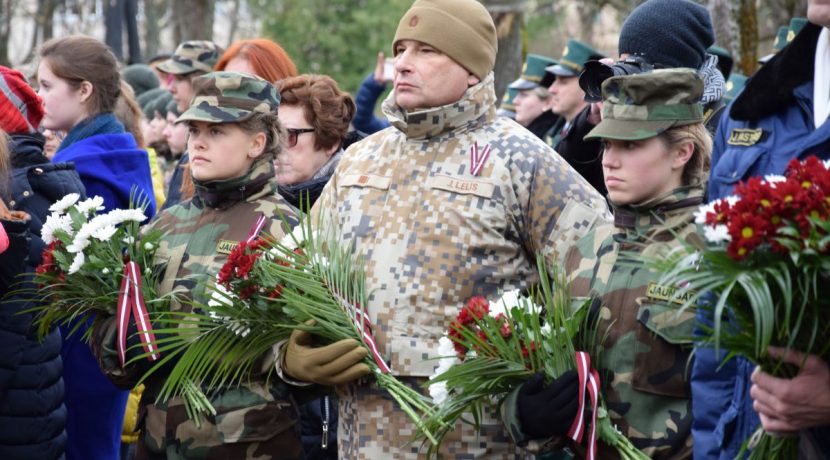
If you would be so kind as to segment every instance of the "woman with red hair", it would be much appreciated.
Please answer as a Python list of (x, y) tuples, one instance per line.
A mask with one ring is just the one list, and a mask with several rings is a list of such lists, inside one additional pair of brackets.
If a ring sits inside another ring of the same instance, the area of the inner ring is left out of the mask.
[(268, 39), (262, 38), (242, 40), (233, 43), (221, 57), (215, 66), (215, 70), (222, 70), (242, 72), (259, 76), (268, 81), (274, 83), (285, 78), (299, 75), (296, 66), (282, 47), (278, 44)]

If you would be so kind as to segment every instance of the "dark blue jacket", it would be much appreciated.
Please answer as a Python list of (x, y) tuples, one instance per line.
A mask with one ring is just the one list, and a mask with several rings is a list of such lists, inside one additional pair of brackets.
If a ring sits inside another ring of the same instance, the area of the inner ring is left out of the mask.
[[(769, 174), (782, 174), (789, 160), (814, 155), (826, 159), (830, 156), (830, 121), (825, 121), (817, 130), (814, 126), (812, 104), (815, 50), (820, 27), (810, 24), (789, 45), (759, 70), (728, 109), (728, 115), (722, 118), (715, 137), (709, 191), (709, 200), (727, 197), (738, 181)], [(759, 425), (759, 418), (752, 408), (752, 401), (749, 392), (754, 365), (743, 359), (732, 359), (719, 368), (721, 361), (712, 348), (698, 348), (692, 371), (694, 459), (735, 459), (743, 441), (749, 437)], [(814, 438), (830, 444), (830, 432), (825, 431)], [(701, 312), (697, 320), (711, 325), (711, 319)], [(830, 452), (829, 444), (824, 450)]]
[[(82, 330), (69, 337), (65, 338), (61, 352), (64, 362), (65, 403), (68, 411), (67, 429), (68, 439), (66, 453), (68, 460), (109, 460), (118, 458), (121, 433), (128, 391), (117, 389), (102, 373), (87, 344), (80, 339)], [(132, 134), (122, 133), (97, 134), (77, 141), (59, 151), (52, 161), (73, 161), (86, 189), (87, 196), (102, 196), (106, 210), (129, 207), (134, 190), (148, 198), (150, 205), (146, 213), (150, 218), (155, 214), (156, 206), (152, 188), (150, 167), (147, 153), (137, 147)], [(66, 333), (71, 328), (65, 327), (61, 329)]]
[[(32, 314), (19, 314), (35, 305), (27, 295), (10, 293), (24, 286), (16, 285), (10, 287), (0, 287), (0, 295), (7, 294), (0, 304), (0, 409), (0, 459), (50, 459), (63, 458), (66, 439), (65, 427), (67, 414), (64, 405), (64, 385), (62, 379), (61, 338), (60, 331), (56, 328), (41, 343), (32, 328)], [(70, 192), (84, 196), (84, 190), (77, 173), (70, 164), (52, 164), (42, 155), (43, 139), (38, 135), (12, 135), (12, 166), (11, 195), (8, 199), (11, 208), (27, 212), (30, 216), (28, 223), (7, 225), (12, 242), (9, 250), (0, 256), (1, 277), (0, 286), (8, 286), (9, 277), (22, 273), (32, 273), (40, 262), (44, 245), (40, 237), (40, 229), (48, 214), (48, 206)], [(28, 276), (25, 287), (32, 288)]]
[(172, 175), (166, 194), (166, 200), (161, 210), (167, 209), (183, 201), (182, 196), (181, 187), (184, 179), (185, 167), (189, 161), (189, 156), (187, 152), (184, 152), (178, 160)]
[(364, 80), (357, 92), (355, 97), (356, 111), (355, 115), (352, 121), (352, 126), (357, 130), (369, 135), (386, 128), (391, 125), (388, 120), (379, 118), (374, 115), (374, 112), (377, 101), (386, 89), (386, 85), (377, 83), (374, 79), (374, 75), (371, 72)]

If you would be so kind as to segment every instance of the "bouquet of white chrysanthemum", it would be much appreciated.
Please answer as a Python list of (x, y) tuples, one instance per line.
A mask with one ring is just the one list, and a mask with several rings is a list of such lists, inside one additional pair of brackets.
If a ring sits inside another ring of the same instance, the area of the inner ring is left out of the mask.
[[(103, 209), (103, 199), (97, 196), (80, 202), (78, 194), (69, 194), (50, 207), (51, 214), (47, 218), (42, 228), (42, 239), (47, 245), (42, 256), (42, 263), (37, 267), (34, 278), (37, 291), (34, 296), (41, 300), (33, 310), (36, 314), (35, 322), (42, 337), (56, 325), (71, 325), (70, 333), (74, 333), (91, 319), (92, 326), (84, 330), (84, 338), (88, 339), (93, 333), (99, 321), (110, 316), (128, 320), (135, 314), (139, 332), (144, 332), (145, 349), (152, 350), (151, 331), (147, 314), (156, 304), (168, 300), (157, 296), (155, 292), (158, 270), (151, 264), (162, 233), (154, 231), (139, 236), (139, 224), (146, 220), (145, 205), (127, 209), (115, 209), (99, 214)], [(119, 345), (123, 363), (126, 339), (126, 325), (121, 330), (125, 342)]]

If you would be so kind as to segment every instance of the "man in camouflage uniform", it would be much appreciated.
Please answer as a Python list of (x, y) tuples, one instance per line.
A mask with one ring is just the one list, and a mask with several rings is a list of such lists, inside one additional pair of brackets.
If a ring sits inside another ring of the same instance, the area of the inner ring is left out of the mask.
[[(703, 124), (703, 111), (699, 102), (704, 84), (691, 69), (672, 69), (637, 75), (610, 78), (603, 85), (603, 121), (589, 133), (588, 138), (642, 142), (661, 135), (669, 156), (675, 147), (669, 140), (678, 133), (696, 131), (696, 136), (682, 137), (679, 145), (691, 144), (691, 157), (681, 168), (673, 183), (668, 172), (664, 184), (671, 192), (667, 194), (656, 189), (634, 203), (626, 203), (617, 183), (609, 181), (609, 198), (613, 205), (614, 224), (597, 227), (567, 253), (564, 264), (574, 305), (582, 305), (590, 298), (599, 299), (591, 305), (591, 315), (598, 318), (598, 337), (604, 338), (600, 362), (594, 364), (600, 374), (603, 393), (612, 423), (649, 457), (663, 459), (690, 459), (692, 446), (691, 427), (691, 398), (688, 375), (694, 317), (693, 308), (678, 312), (689, 296), (679, 296), (675, 287), (658, 283), (661, 276), (630, 260), (655, 259), (684, 244), (702, 246), (702, 239), (696, 232), (693, 213), (703, 201), (704, 158), (711, 152), (711, 144)], [(561, 442), (576, 413), (576, 404), (561, 410), (559, 420), (548, 420), (549, 415), (558, 411), (547, 402), (554, 402), (556, 395), (540, 400), (525, 389), (527, 384), (513, 392), (505, 403), (506, 422), (514, 439), (534, 452), (555, 449)], [(615, 174), (627, 183), (628, 190), (651, 190), (633, 180), (636, 176), (613, 169), (615, 160), (606, 152), (602, 163), (607, 177)], [(618, 458), (615, 451), (600, 446), (598, 459)], [(616, 157), (644, 154), (636, 146), (615, 155)], [(563, 431), (554, 433), (546, 427), (562, 420)], [(530, 434), (543, 432), (554, 439)], [(620, 260), (620, 252), (626, 252), (625, 261)], [(559, 385), (561, 394), (567, 385)]]
[[(393, 46), (396, 62), (395, 90), (382, 107), (392, 126), (350, 147), (313, 210), (365, 261), (366, 286), (370, 296), (368, 308), (380, 350), (395, 375), (412, 385), (420, 385), (435, 371), (438, 341), (468, 298), (479, 295), (495, 300), (504, 291), (526, 287), (536, 281), (535, 253), (543, 253), (552, 266), (579, 237), (608, 215), (602, 198), (547, 145), (511, 120), (496, 116), (493, 68), (496, 51), (496, 31), (491, 17), (481, 4), (473, 0), (417, 0), (400, 21)], [(338, 430), (340, 457), (350, 459), (418, 458), (419, 446), (406, 444), (417, 429), (397, 405), (373, 384), (360, 381), (341, 387), (340, 422)], [(480, 432), (461, 424), (447, 437), (441, 450), (444, 458), (522, 458), (525, 454), (515, 448), (495, 414), (486, 410)], [(288, 376), (305, 381), (328, 382), (330, 375), (305, 371), (301, 362), (306, 346), (288, 341), (282, 368)]]
[[(210, 41), (203, 41), (195, 40), (182, 42), (171, 57), (157, 66), (158, 70), (164, 72), (167, 76), (165, 85), (172, 95), (179, 113), (184, 113), (188, 108), (193, 97), (192, 80), (212, 71), (223, 51), (221, 47)], [(185, 173), (185, 169), (189, 162), (189, 156), (186, 150), (180, 157), (173, 174), (166, 194), (167, 198), (162, 210), (166, 209), (182, 201), (182, 182), (189, 180)]]
[[(254, 158), (251, 168), (242, 176), (202, 182), (194, 178), (196, 193), (195, 197), (163, 212), (149, 226), (165, 232), (154, 262), (164, 266), (158, 292), (163, 295), (174, 291), (184, 298), (205, 304), (210, 296), (200, 288), (214, 278), (236, 244), (248, 238), (258, 216), (265, 215), (267, 219), (263, 232), (280, 239), (285, 235), (286, 225), (296, 225), (296, 210), (278, 195), (273, 162), (282, 144), (280, 139), (269, 139), (272, 134), (265, 132), (267, 141), (257, 156), (256, 149), (247, 156)], [(297, 414), (287, 385), (275, 378), (266, 383), (265, 374), (275, 361), (273, 354), (263, 357), (263, 375), (210, 397), (218, 415), (202, 421), (200, 427), (188, 419), (183, 402), (176, 397), (164, 404), (155, 402), (169, 367), (161, 368), (147, 381), (139, 412), (138, 427), (142, 430), (136, 458), (216, 459), (301, 459), (303, 455), (296, 422)], [(276, 114), (280, 96), (271, 84), (257, 77), (233, 72), (216, 72), (194, 79), (194, 103), (176, 122), (199, 122), (242, 125), (255, 117), (263, 119), (265, 124), (281, 130)], [(147, 362), (142, 361), (121, 367), (115, 348), (115, 320), (110, 318), (94, 341), (93, 348), (106, 374), (119, 386), (131, 387), (147, 368)], [(209, 134), (189, 138), (189, 148), (196, 155), (209, 148)], [(185, 302), (172, 301), (169, 309), (175, 311), (188, 311), (193, 307)]]

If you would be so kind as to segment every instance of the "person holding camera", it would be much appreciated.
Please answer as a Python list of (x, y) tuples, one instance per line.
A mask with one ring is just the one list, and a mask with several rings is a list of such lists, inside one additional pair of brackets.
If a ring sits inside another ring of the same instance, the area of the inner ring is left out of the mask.
[[(681, 309), (683, 302), (666, 293), (672, 288), (660, 285), (659, 274), (632, 263), (633, 253), (653, 258), (687, 244), (701, 245), (692, 214), (703, 201), (706, 171), (712, 143), (703, 123), (703, 109), (698, 102), (703, 92), (703, 82), (691, 69), (667, 69), (650, 73), (612, 77), (603, 83), (603, 120), (586, 136), (603, 143), (602, 165), (610, 203), (614, 209), (614, 223), (598, 227), (584, 237), (565, 254), (564, 267), (574, 305), (578, 306), (592, 298), (589, 317), (598, 318), (596, 338), (602, 341), (603, 352), (594, 363), (601, 376), (601, 386), (611, 422), (651, 459), (692, 459), (691, 396), (686, 363), (692, 349), (693, 311)], [(513, 391), (504, 404), (504, 420), (517, 444), (536, 454), (564, 449), (567, 432), (577, 415), (578, 377), (572, 369), (546, 385), (538, 376)], [(616, 458), (614, 450), (600, 444), (597, 458)]]
[(545, 69), (547, 78), (551, 83), (547, 88), (551, 96), (550, 101), (551, 111), (560, 117), (560, 122), (553, 126), (543, 138), (552, 147), (599, 192), (604, 195), (607, 193), (604, 183), (600, 159), (601, 145), (597, 140), (584, 140), (585, 132), (581, 133), (571, 128), (578, 123), (584, 125), (584, 120), (588, 114), (589, 104), (585, 100), (585, 93), (579, 85), (578, 77), (583, 71), (587, 62), (603, 58), (602, 54), (581, 41), (570, 39), (567, 44), (560, 62)]

